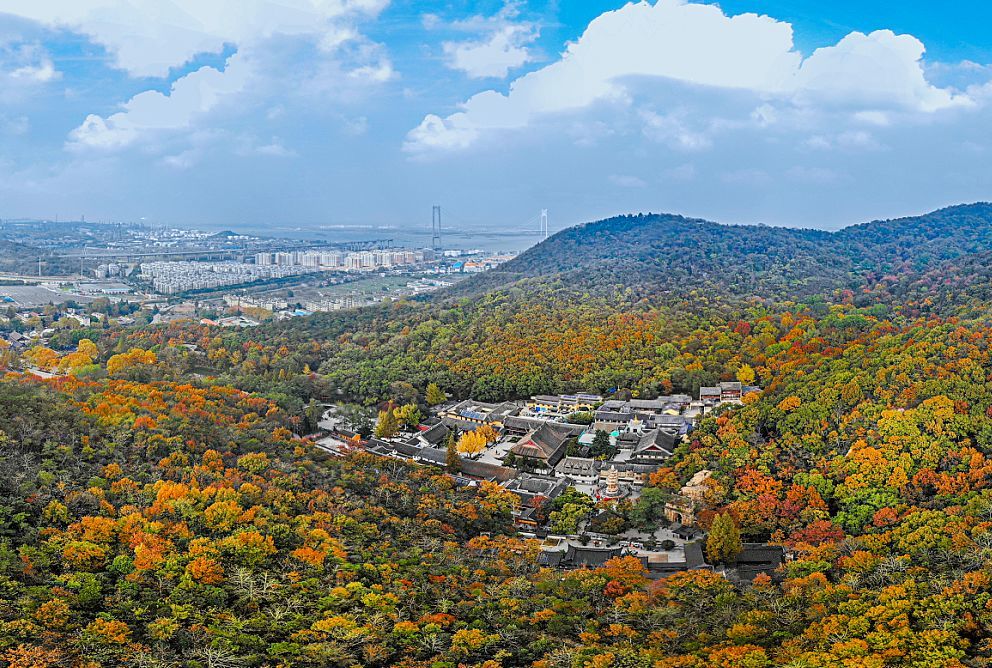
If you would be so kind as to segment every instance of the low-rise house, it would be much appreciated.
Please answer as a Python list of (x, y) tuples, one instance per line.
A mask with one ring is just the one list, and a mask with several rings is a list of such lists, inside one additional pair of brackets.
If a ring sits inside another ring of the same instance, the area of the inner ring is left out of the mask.
[(539, 418), (516, 416), (504, 418), (503, 425), (504, 433), (508, 435), (522, 436), (542, 426), (547, 420)]
[(723, 382), (719, 383), (721, 395), (720, 401), (725, 402), (736, 403), (741, 401), (743, 393), (742, 383), (734, 381), (735, 382)]
[(29, 345), (31, 341), (30, 338), (16, 331), (13, 331), (5, 335), (6, 340), (14, 347), (20, 348)]
[(610, 432), (621, 430), (627, 427), (631, 420), (635, 418), (635, 414), (628, 412), (616, 410), (604, 410), (602, 407), (595, 412), (593, 427), (596, 430), (600, 430)]
[(440, 447), (445, 445), (451, 432), (450, 428), (442, 422), (439, 422), (424, 431), (419, 432), (414, 439), (423, 447)]
[(550, 537), (545, 542), (538, 556), (538, 563), (545, 566), (564, 569), (591, 568), (599, 568), (611, 559), (622, 556), (625, 549), (619, 546), (608, 546), (599, 541), (594, 541), (590, 544), (584, 545), (575, 541)]
[(727, 403), (738, 404), (742, 402), (743, 396), (752, 392), (760, 392), (760, 388), (755, 386), (745, 386), (741, 383), (737, 381), (723, 381), (712, 387), (701, 387), (699, 393), (699, 400), (704, 406), (708, 408)]
[(227, 328), (236, 328), (257, 327), (261, 324), (259, 321), (240, 315), (234, 316), (222, 318), (216, 321), (216, 325)]
[(539, 531), (540, 525), (539, 519), (537, 513), (537, 508), (524, 506), (517, 506), (512, 509), (511, 513), (513, 520), (515, 526), (528, 532), (535, 532)]
[(680, 438), (662, 429), (656, 429), (645, 434), (639, 438), (630, 457), (630, 461), (636, 463), (661, 463), (672, 457)]
[(627, 548), (622, 545), (610, 545), (602, 540), (593, 540), (586, 544), (576, 540), (550, 535), (545, 541), (538, 556), (538, 563), (543, 566), (564, 569), (591, 568), (599, 568), (611, 559), (630, 555), (640, 560), (649, 578), (660, 579), (676, 573), (691, 570), (712, 570), (711, 566), (706, 563), (703, 550), (703, 540), (694, 540), (671, 550), (651, 550)]
[(505, 434), (513, 436), (524, 436), (548, 423), (552, 423), (557, 430), (566, 431), (573, 436), (577, 436), (583, 433), (587, 428), (582, 425), (577, 425), (546, 419), (548, 418), (519, 416), (509, 416), (504, 418), (502, 427)]
[(581, 411), (591, 411), (599, 404), (603, 402), (603, 397), (599, 395), (576, 393), (578, 394), (550, 395), (536, 395), (526, 402), (527, 407), (534, 412), (552, 412), (560, 414), (566, 414)]
[(628, 430), (620, 433), (616, 438), (616, 446), (622, 450), (628, 450), (633, 451), (637, 446), (641, 439), (643, 434)]
[(721, 402), (722, 392), (719, 386), (714, 386), (712, 387), (700, 387), (699, 392), (699, 400), (707, 405), (715, 405)]
[(689, 526), (678, 523), (674, 523), (668, 527), (668, 530), (678, 538), (684, 541), (695, 541), (706, 537), (706, 532), (693, 526)]
[(471, 430), (487, 423), (497, 429), (502, 427), (504, 420), (518, 413), (520, 409), (517, 404), (510, 402), (494, 404), (469, 400), (465, 400), (444, 408), (438, 414), (449, 427), (465, 430)]
[[(414, 442), (394, 442), (372, 437), (364, 443), (364, 449), (371, 454), (416, 462), (421, 464), (447, 467), (447, 450), (427, 446), (423, 447)], [(513, 480), (519, 475), (519, 471), (513, 468), (466, 459), (460, 457), (459, 472), (460, 477), (499, 483), (504, 483)]]
[(690, 432), (692, 427), (692, 420), (685, 416), (681, 415), (660, 415), (654, 418), (653, 425), (657, 428), (682, 436)]
[(514, 494), (516, 500), (511, 511), (515, 525), (533, 530), (539, 526), (536, 516), (537, 509), (546, 501), (552, 500), (564, 492), (572, 482), (572, 480), (523, 473), (503, 483), (503, 487)]
[(81, 325), (86, 327), (90, 326), (92, 322), (91, 318), (87, 315), (83, 314), (71, 313), (67, 313), (65, 316), (66, 318), (74, 320)]
[(658, 579), (670, 576), (675, 573), (691, 570), (711, 570), (710, 566), (705, 563), (702, 540), (685, 543), (679, 550), (667, 551), (639, 551), (636, 555), (641, 561), (650, 579)]
[(375, 443), (370, 441), (365, 444), (364, 448), (368, 453), (383, 457), (391, 457), (395, 456), (395, 451), (392, 449), (391, 444)]
[(513, 402), (503, 402), (492, 408), (486, 418), (486, 422), (496, 428), (502, 428), (503, 424), (506, 419), (518, 415), (521, 409), (519, 405)]
[(521, 505), (536, 505), (536, 502), (555, 499), (568, 488), (573, 481), (567, 479), (548, 476), (521, 473), (513, 479), (504, 483), (503, 487), (516, 495)]
[(683, 416), (693, 421), (698, 421), (704, 414), (706, 410), (706, 406), (704, 402), (700, 401), (692, 401), (689, 405), (683, 412)]
[(564, 456), (568, 439), (572, 436), (571, 432), (554, 423), (546, 423), (537, 429), (524, 436), (510, 448), (510, 452), (516, 457), (524, 459), (538, 471), (550, 472)]
[(392, 457), (407, 460), (413, 460), (416, 453), (420, 451), (417, 447), (413, 451), (405, 452), (399, 452), (396, 448), (398, 444), (373, 437), (364, 442), (364, 449), (368, 452), (380, 456)]
[(468, 459), (462, 459), (460, 465), (460, 473), (464, 476), (491, 482), (504, 483), (513, 479), (520, 475), (519, 470), (509, 467)]
[(692, 422), (683, 415), (693, 400), (687, 395), (665, 395), (654, 399), (606, 400), (596, 410), (594, 416), (594, 428), (609, 431), (622, 431), (636, 424), (652, 429), (659, 425), (663, 420)]
[(665, 397), (660, 397), (656, 399), (629, 399), (626, 403), (631, 411), (641, 411), (658, 414), (664, 409), (667, 402)]
[(559, 412), (560, 404), (559, 396), (554, 395), (534, 395), (526, 403), (527, 408), (534, 412), (540, 412), (544, 411), (551, 412)]
[(759, 574), (765, 574), (771, 576), (776, 575), (777, 569), (785, 563), (785, 549), (781, 546), (771, 545), (760, 543), (744, 543), (742, 552), (737, 556), (733, 569), (738, 579), (742, 581), (751, 581)]
[(599, 481), (600, 477), (599, 464), (595, 459), (579, 457), (564, 457), (555, 468), (556, 475), (569, 478), (580, 484), (590, 485), (595, 484)]
[(395, 442), (390, 444), (397, 455), (403, 458), (410, 459), (416, 461), (421, 461), (425, 449), (418, 446), (407, 443)]
[(628, 462), (617, 462), (613, 461), (599, 466), (597, 482), (601, 484), (606, 484), (609, 469), (612, 468), (616, 470), (620, 483), (640, 487), (646, 485), (651, 474), (656, 472), (660, 468), (660, 464), (640, 464)]

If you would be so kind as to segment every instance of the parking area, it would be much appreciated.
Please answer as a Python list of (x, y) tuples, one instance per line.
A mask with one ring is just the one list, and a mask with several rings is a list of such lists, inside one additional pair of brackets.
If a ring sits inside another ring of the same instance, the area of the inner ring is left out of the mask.
[(43, 286), (0, 286), (0, 307), (5, 303), (20, 308), (39, 308), (51, 303), (59, 304), (69, 301), (75, 301), (79, 303), (88, 303), (93, 301), (93, 297), (60, 291)]

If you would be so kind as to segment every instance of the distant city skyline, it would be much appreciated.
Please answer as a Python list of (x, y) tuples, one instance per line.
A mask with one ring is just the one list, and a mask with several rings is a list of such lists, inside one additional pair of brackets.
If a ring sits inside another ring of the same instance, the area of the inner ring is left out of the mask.
[(447, 227), (485, 231), (525, 229), (543, 208), (550, 209), (551, 230), (622, 213), (671, 212), (728, 223), (759, 223), (831, 229), (879, 218), (917, 214), (952, 204), (992, 199), (992, 172), (986, 168), (992, 147), (992, 9), (978, 1), (943, 6), (917, 3), (730, 0), (717, 4), (664, 0), (636, 3), (557, 0), (428, 3), (418, 0), (176, 0), (166, 3), (149, 0), (0, 0), (0, 218), (78, 218), (245, 231), (345, 225), (393, 226), (409, 234), (430, 230), (432, 204), (443, 205)]

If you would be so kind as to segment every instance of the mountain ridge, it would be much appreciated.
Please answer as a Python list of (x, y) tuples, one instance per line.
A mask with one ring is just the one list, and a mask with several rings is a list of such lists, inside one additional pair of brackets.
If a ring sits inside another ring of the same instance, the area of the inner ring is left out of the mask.
[[(947, 207), (916, 216), (859, 223), (834, 231), (760, 225), (725, 224), (673, 214), (630, 214), (585, 223), (562, 230), (494, 270), (465, 281), (450, 292), (457, 296), (477, 295), (527, 279), (545, 279), (556, 275), (585, 289), (590, 283), (609, 283), (615, 277), (622, 283), (637, 284), (636, 277), (626, 274), (641, 273), (641, 282), (663, 290), (719, 288), (721, 280), (712, 276), (722, 273), (727, 294), (737, 297), (755, 294), (776, 297), (788, 292), (802, 296), (855, 287), (878, 273), (885, 273), (908, 261), (915, 272), (928, 269), (943, 261), (992, 248), (992, 203), (980, 202)], [(593, 272), (595, 276), (583, 277), (582, 272)]]

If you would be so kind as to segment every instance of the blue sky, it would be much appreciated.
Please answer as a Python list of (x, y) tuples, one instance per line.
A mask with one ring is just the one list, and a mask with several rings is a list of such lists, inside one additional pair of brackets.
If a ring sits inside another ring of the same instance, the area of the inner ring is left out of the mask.
[(920, 212), (951, 203), (992, 199), (992, 172), (986, 168), (992, 148), (992, 10), (985, 2), (925, 3), (729, 0), (718, 4), (663, 0), (631, 4), (593, 0), (415, 2), (406, 0), (0, 0), (0, 217), (78, 217), (221, 227), (348, 224), (429, 225), (431, 204), (442, 203), (457, 225), (512, 228), (550, 208), (553, 228), (627, 211), (671, 211), (718, 220), (832, 228), (864, 220)]

